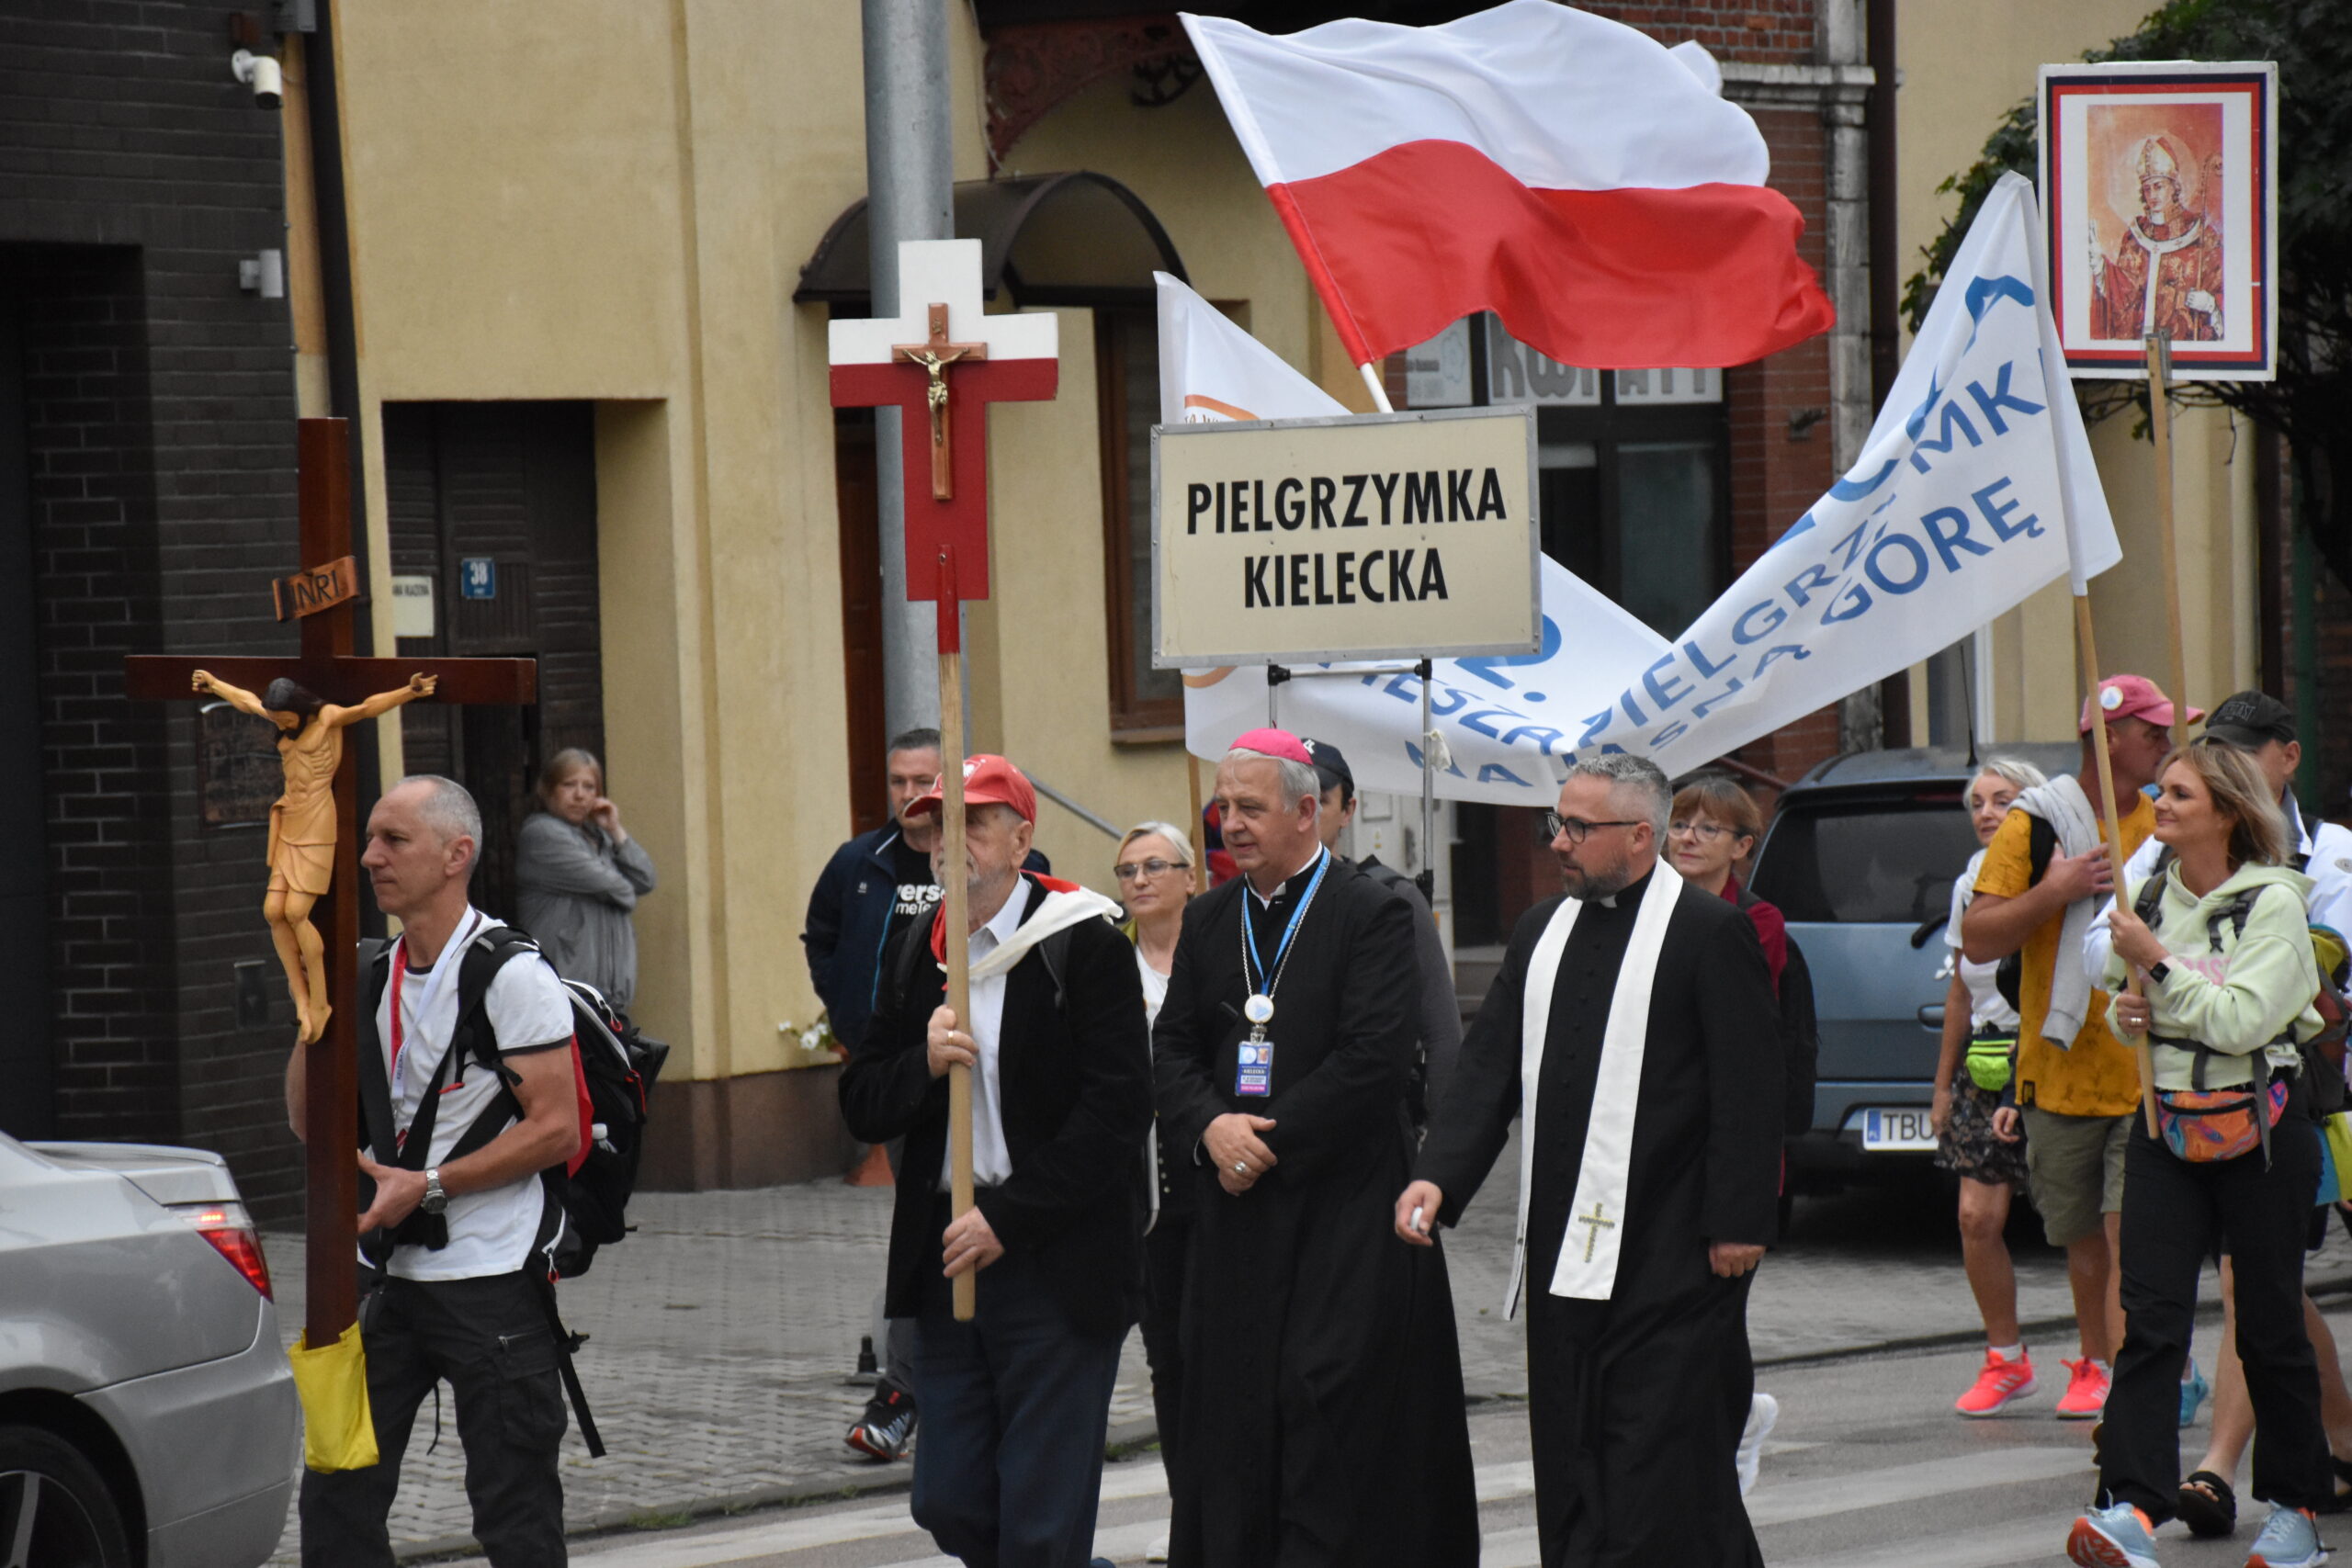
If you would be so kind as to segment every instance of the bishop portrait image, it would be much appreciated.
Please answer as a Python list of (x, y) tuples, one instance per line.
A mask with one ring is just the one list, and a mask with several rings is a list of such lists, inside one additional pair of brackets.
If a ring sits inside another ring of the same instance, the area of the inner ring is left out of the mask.
[(2184, 379), (2267, 378), (2276, 321), (2270, 299), (2275, 245), (2274, 78), (2269, 65), (2167, 63), (2043, 68), (2041, 82), (2045, 142), (2042, 189), (2057, 319), (2069, 366), (2076, 374), (2143, 375), (2148, 337), (2162, 333), (2170, 340), (2175, 377)]

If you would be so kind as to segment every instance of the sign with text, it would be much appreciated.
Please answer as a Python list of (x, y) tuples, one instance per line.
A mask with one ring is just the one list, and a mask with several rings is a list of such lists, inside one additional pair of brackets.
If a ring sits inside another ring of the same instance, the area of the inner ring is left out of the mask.
[(1532, 409), (1521, 407), (1155, 427), (1153, 432), (1154, 666), (1160, 668), (1532, 652), (1538, 646), (1535, 423)]

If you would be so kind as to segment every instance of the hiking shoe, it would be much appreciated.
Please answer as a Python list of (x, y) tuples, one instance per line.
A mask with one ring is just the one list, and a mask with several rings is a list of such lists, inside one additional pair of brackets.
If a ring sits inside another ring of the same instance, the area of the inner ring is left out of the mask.
[(2101, 1414), (2109, 1386), (2109, 1375), (2092, 1359), (2086, 1357), (2078, 1360), (2061, 1360), (2070, 1373), (2067, 1390), (2055, 1407), (2055, 1415), (2062, 1419), (2094, 1419)]
[(1984, 1362), (1973, 1385), (1954, 1403), (1955, 1411), (1968, 1417), (1981, 1417), (1994, 1415), (2013, 1401), (2035, 1393), (2037, 1385), (2029, 1355), (2022, 1352), (2014, 1359), (2005, 1359), (1988, 1347)]
[(918, 1420), (916, 1403), (911, 1393), (885, 1380), (876, 1383), (876, 1390), (860, 1419), (844, 1438), (848, 1447), (877, 1461), (889, 1462), (904, 1457), (911, 1442)]
[(2086, 1568), (2159, 1568), (2150, 1526), (2145, 1515), (2131, 1505), (2120, 1504), (2105, 1508), (2095, 1508), (2075, 1520), (2068, 1537), (2067, 1552), (2070, 1561)]
[(2188, 1376), (2179, 1384), (2179, 1427), (2189, 1427), (2195, 1421), (2201, 1406), (2211, 1393), (2211, 1387), (2192, 1359), (2188, 1363)]
[(1756, 1483), (1759, 1472), (1761, 1450), (1765, 1440), (1776, 1424), (1780, 1408), (1776, 1398), (1769, 1393), (1758, 1392), (1752, 1394), (1750, 1410), (1736, 1450), (1736, 1464), (1741, 1495), (1745, 1496)]
[(2275, 1506), (2251, 1547), (2245, 1568), (2316, 1568), (2329, 1554), (2317, 1535), (2314, 1519), (2307, 1510)]

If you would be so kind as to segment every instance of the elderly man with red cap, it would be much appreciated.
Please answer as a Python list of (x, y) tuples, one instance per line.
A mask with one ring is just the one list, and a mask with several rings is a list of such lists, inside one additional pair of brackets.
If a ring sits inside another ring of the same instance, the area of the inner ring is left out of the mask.
[[(840, 1081), (840, 1100), (851, 1133), (870, 1143), (902, 1137), (885, 1311), (918, 1320), (914, 1385), (925, 1422), (914, 1465), (911, 1513), (947, 1554), (990, 1568), (1080, 1568), (1090, 1560), (1110, 1403), (1123, 1339), (1140, 1314), (1146, 1191), (1142, 1153), (1152, 1118), (1148, 1032), (1132, 946), (1110, 922), (1118, 907), (1101, 894), (1021, 869), (1033, 835), (1036, 799), (1031, 784), (1004, 758), (982, 755), (966, 761), (967, 931), (944, 931), (939, 905), (919, 919), (886, 956), (873, 1022)], [(956, 1064), (972, 1068), (976, 1207), (950, 1221), (947, 1071)], [(959, 1019), (944, 1004), (945, 942), (968, 942), (971, 1019)], [(950, 1280), (979, 1270), (977, 1318), (954, 1320)], [(908, 808), (924, 816), (943, 808), (938, 786)]]
[(1195, 1187), (1196, 1226), (1182, 1319), (1185, 1462), (1174, 1476), (1170, 1563), (1231, 1568), (1444, 1568), (1478, 1562), (1480, 1536), (1450, 1293), (1442, 1250), (1403, 1247), (1391, 1233), (1390, 1201), (1408, 1176), (1415, 1143), (1407, 1111), (1409, 1075), (1418, 1055), (1419, 985), (1411, 906), (1324, 847), (1317, 833), (1322, 787), (1307, 749), (1291, 733), (1263, 728), (1241, 736), (1219, 764), (1215, 786), (1224, 840), (1240, 874), (1188, 906), (1154, 1040), (1161, 1158)]

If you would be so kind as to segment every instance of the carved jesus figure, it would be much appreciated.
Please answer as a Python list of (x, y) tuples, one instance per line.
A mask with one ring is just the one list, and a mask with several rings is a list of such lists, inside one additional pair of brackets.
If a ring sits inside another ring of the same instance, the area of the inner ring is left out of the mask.
[(350, 708), (328, 704), (289, 678), (273, 681), (261, 697), (198, 670), (192, 673), (193, 689), (220, 697), (240, 711), (266, 719), (277, 727), (285, 791), (272, 806), (267, 856), (271, 873), (263, 909), (297, 1010), (301, 1043), (311, 1043), (322, 1036), (330, 1014), (322, 942), (309, 918), (315, 902), (331, 888), (337, 832), (333, 783), (341, 760), (344, 728), (434, 693), (437, 678), (418, 674), (404, 688), (377, 694)]

